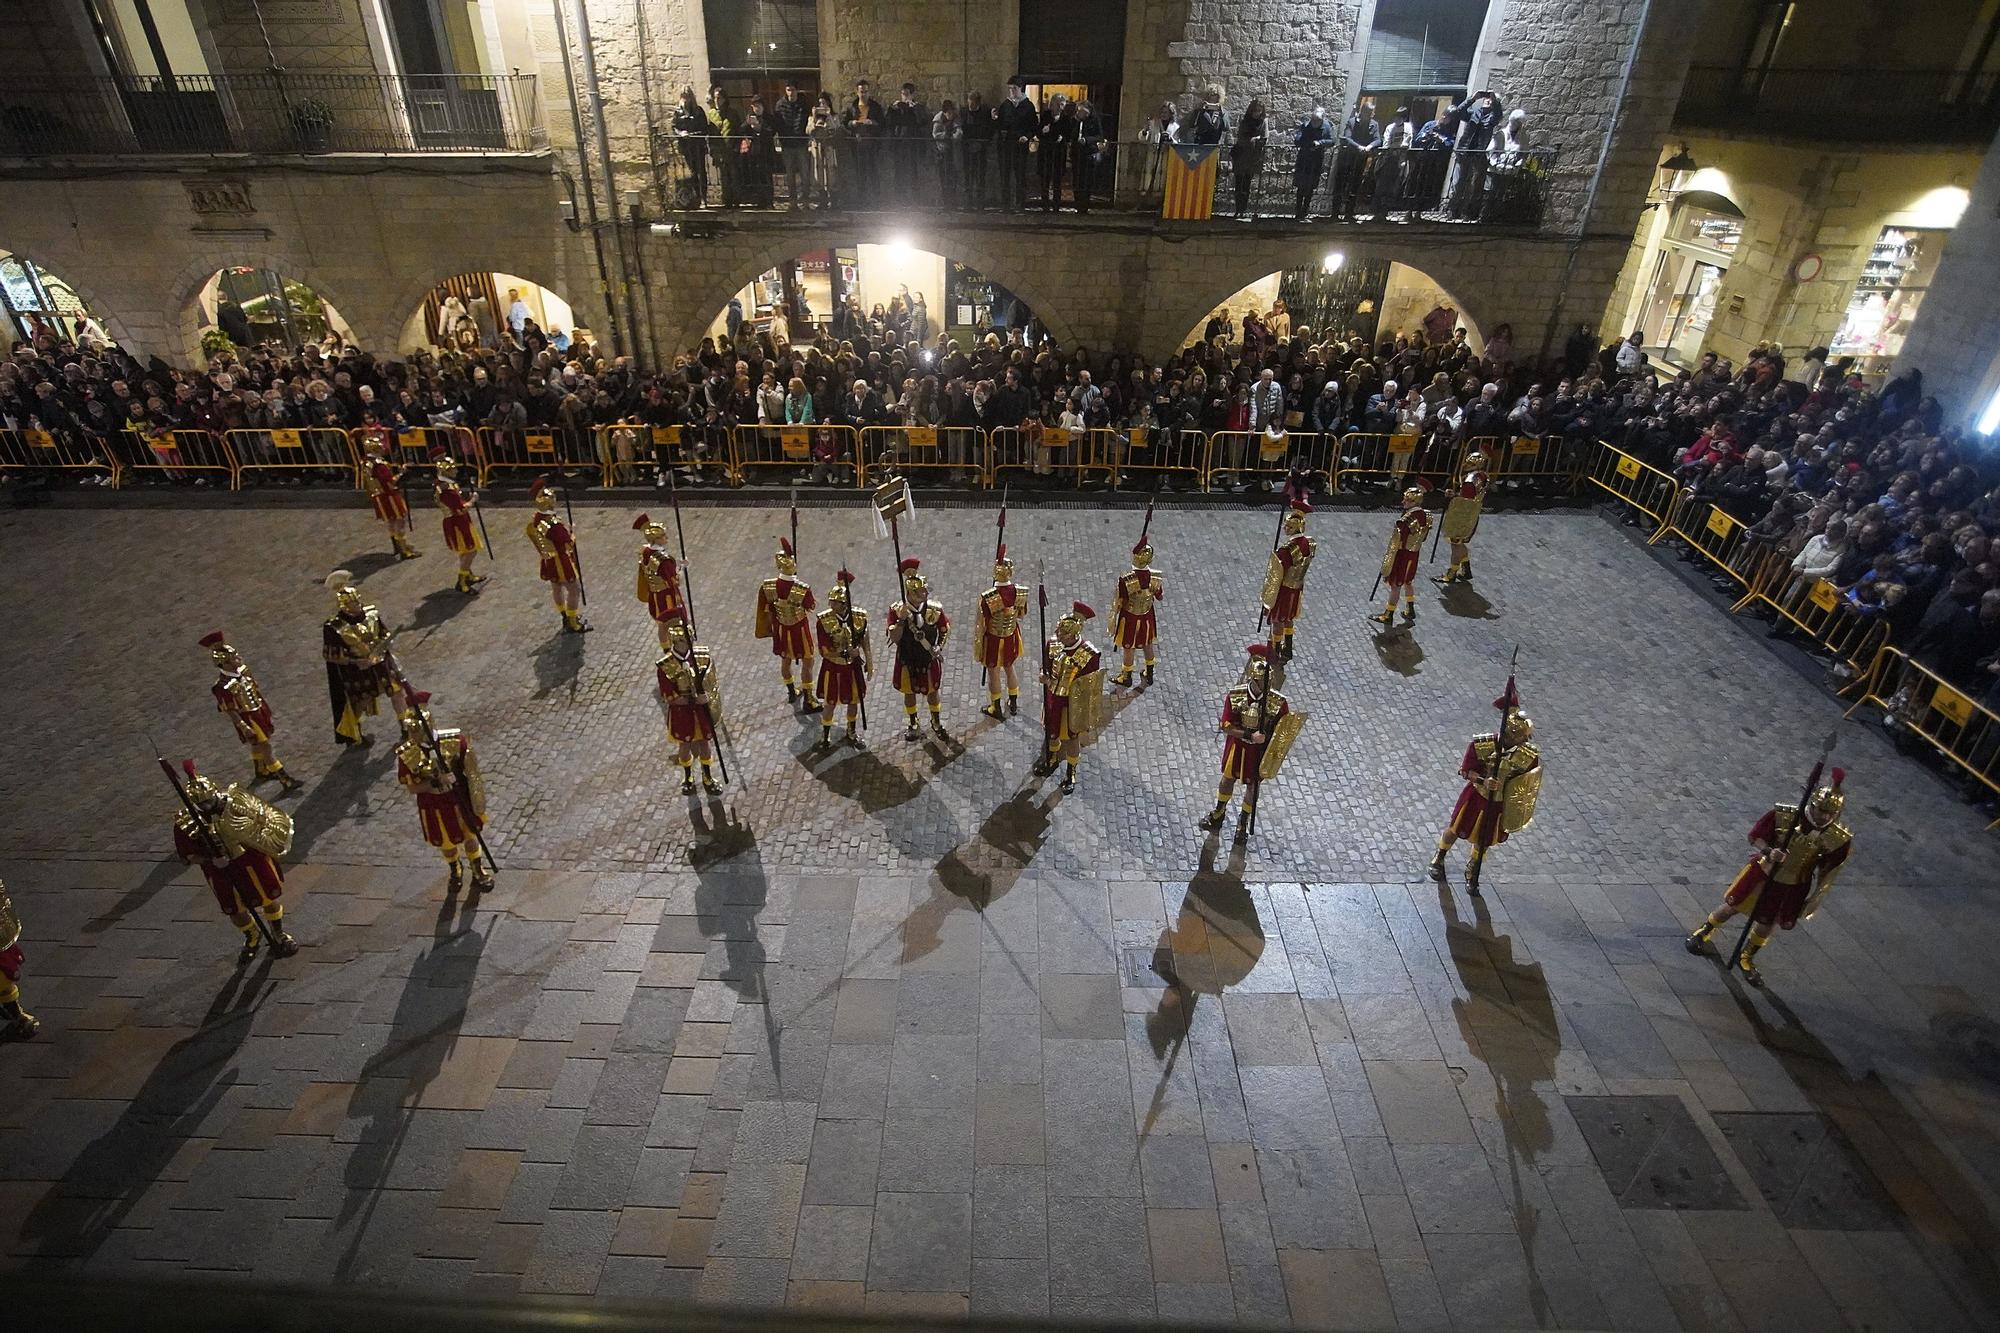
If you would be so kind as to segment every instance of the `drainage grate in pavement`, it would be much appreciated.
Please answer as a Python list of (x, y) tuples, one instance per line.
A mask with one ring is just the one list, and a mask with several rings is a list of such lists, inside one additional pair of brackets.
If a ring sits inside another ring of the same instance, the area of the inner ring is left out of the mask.
[(1792, 1228), (1846, 1231), (1894, 1230), (1899, 1228), (1900, 1211), (1841, 1130), (1824, 1116), (1812, 1113), (1722, 1113), (1713, 1118), (1781, 1223)]
[(1746, 1210), (1748, 1206), (1682, 1101), (1673, 1096), (1569, 1096), (1564, 1098), (1607, 1184), (1622, 1208), (1642, 1209), (1703, 1210)]

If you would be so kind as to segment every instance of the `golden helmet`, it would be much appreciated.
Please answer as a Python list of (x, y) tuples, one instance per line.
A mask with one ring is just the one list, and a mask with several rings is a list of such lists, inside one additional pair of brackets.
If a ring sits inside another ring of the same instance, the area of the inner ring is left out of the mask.
[(774, 558), (775, 566), (780, 574), (789, 576), (796, 572), (795, 548), (789, 538), (779, 537), (778, 542), (779, 549)]
[(1097, 615), (1092, 607), (1079, 600), (1072, 603), (1071, 609), (1063, 613), (1057, 620), (1056, 629), (1058, 636), (1068, 636), (1071, 640), (1080, 635), (1085, 622)]
[(1306, 525), (1306, 517), (1313, 512), (1313, 507), (1309, 500), (1299, 496), (1293, 500), (1283, 522), (1284, 529), (1287, 533), (1296, 534), (1303, 532)]
[(537, 479), (531, 489), (531, 497), (536, 510), (542, 512), (550, 512), (554, 510), (557, 503), (555, 494), (548, 481), (548, 477), (544, 476)]
[(1503, 745), (1512, 746), (1527, 742), (1533, 736), (1534, 724), (1532, 718), (1517, 708), (1510, 708), (1506, 714), (1501, 727), (1501, 740)]
[(427, 692), (406, 691), (397, 710), (397, 717), (406, 737), (421, 734), (430, 718), (429, 712), (424, 706), (432, 696)]
[(192, 760), (183, 760), (182, 767), (186, 777), (184, 788), (186, 796), (196, 809), (205, 812), (211, 811), (223, 802), (223, 793), (212, 780), (199, 773)]
[(693, 645), (691, 631), (684, 617), (677, 615), (665, 622), (670, 649), (682, 655)]
[(908, 604), (915, 605), (928, 600), (928, 581), (920, 571), (920, 560), (914, 556), (903, 560), (899, 566), (905, 595), (905, 600)]
[(1485, 468), (1488, 462), (1487, 456), (1481, 451), (1474, 449), (1466, 455), (1464, 462), (1466, 468), (1472, 470), (1479, 470)]
[(667, 536), (667, 529), (664, 524), (652, 519), (648, 513), (641, 513), (632, 524), (633, 529), (640, 532), (647, 543), (656, 544), (664, 542)]
[(1151, 565), (1154, 555), (1154, 551), (1148, 540), (1143, 539), (1133, 547), (1132, 554), (1132, 563), (1135, 568), (1145, 569)]
[(1814, 791), (1807, 804), (1807, 818), (1816, 827), (1823, 827), (1832, 823), (1838, 818), (1844, 808), (1846, 796), (1843, 788), (1845, 769), (1836, 767), (1832, 771), (1832, 781), (1830, 786), (1821, 787)]
[(1272, 668), (1272, 652), (1271, 645), (1265, 642), (1254, 642), (1247, 646), (1246, 651), (1248, 658), (1244, 674), (1246, 679), (1254, 680), (1261, 684), (1267, 682)]
[(204, 636), (198, 641), (199, 645), (209, 649), (214, 662), (220, 666), (231, 667), (240, 662), (240, 658), (235, 649), (225, 641), (223, 631), (217, 629)]
[(1408, 486), (1402, 493), (1402, 505), (1405, 510), (1419, 506), (1423, 503), (1427, 490), (1422, 484)]
[(438, 478), (449, 478), (454, 475), (459, 465), (442, 444), (431, 447), (428, 455)]
[(335, 597), (337, 610), (349, 614), (359, 614), (364, 607), (357, 588), (353, 586), (353, 572), (346, 569), (337, 569), (325, 577), (323, 584)]
[(843, 611), (849, 608), (851, 603), (851, 591), (850, 586), (855, 576), (843, 566), (837, 574), (834, 585), (828, 592), (829, 603), (837, 610)]
[(1006, 547), (1004, 543), (997, 546), (993, 569), (994, 580), (997, 585), (1013, 581), (1015, 570), (1014, 562), (1006, 555)]

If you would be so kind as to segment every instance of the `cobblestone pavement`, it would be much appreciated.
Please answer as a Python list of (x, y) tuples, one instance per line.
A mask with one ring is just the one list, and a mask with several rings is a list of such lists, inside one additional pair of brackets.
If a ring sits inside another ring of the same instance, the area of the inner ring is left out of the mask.
[[(953, 741), (904, 742), (894, 696), (872, 697), (872, 749), (816, 756), (749, 624), (753, 589), (786, 522), (782, 509), (688, 509), (696, 610), (725, 670), (735, 786), (717, 803), (683, 801), (652, 698), (653, 630), (633, 596), (631, 510), (579, 508), (595, 634), (557, 635), (514, 507), (487, 515), (501, 549), (485, 596), (458, 599), (431, 517), (422, 562), (390, 564), (361, 514), (273, 510), (17, 513), (0, 516), (0, 562), (12, 618), (0, 663), (15, 683), (0, 762), (0, 866), (27, 923), (24, 997), (45, 1023), (35, 1042), (0, 1049), (0, 1241), (15, 1265), (856, 1309), (1190, 1319), (1343, 1327), (1974, 1328), (1999, 1319), (1993, 891), (2000, 877), (1978, 819), (1595, 515), (1495, 516), (1480, 535), (1477, 590), (1426, 591), (1416, 632), (1378, 637), (1364, 618), (1387, 514), (1325, 513), (1288, 693), (1312, 718), (1245, 852), (1192, 830), (1213, 796), (1216, 706), (1251, 638), (1271, 512), (1160, 512), (1152, 530), (1168, 589), (1158, 684), (1119, 692), (1073, 796), (1026, 778), (1039, 735), (1031, 715), (990, 723), (965, 635), (992, 548), (991, 508), (924, 508), (905, 541), (960, 624), (945, 685)], [(160, 857), (173, 805), (147, 740), (229, 776), (248, 766), (211, 702), (200, 634), (220, 624), (250, 660), (279, 712), (279, 750), (303, 777), (287, 920), (306, 948), (294, 959), (235, 971), (233, 933), (187, 871)], [(368, 753), (335, 752), (317, 649), (324, 573), (344, 563), (401, 633), (400, 656), (443, 722), (471, 730), (488, 777), (501, 887), (478, 904), (451, 901), (392, 770), (390, 717)], [(1771, 989), (1749, 993), (1679, 946), (1741, 859), (1748, 823), (1794, 787), (1836, 726), (1860, 852), (1824, 912), (1763, 955)], [(1537, 823), (1492, 856), (1484, 901), (1422, 878), (1466, 736), (1487, 726), (1514, 645), (1549, 767)], [(1052, 604), (1107, 604), (1141, 516), (1081, 506), (1014, 509), (1007, 538), (1025, 581), (1045, 562)], [(822, 591), (843, 559), (870, 610), (891, 590), (891, 556), (857, 506), (801, 512), (804, 572)]]

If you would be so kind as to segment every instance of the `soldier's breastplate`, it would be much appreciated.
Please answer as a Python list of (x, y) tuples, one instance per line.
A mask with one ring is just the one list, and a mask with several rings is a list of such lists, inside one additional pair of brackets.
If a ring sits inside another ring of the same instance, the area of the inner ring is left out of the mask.
[(1012, 603), (998, 593), (991, 593), (985, 599), (985, 605), (988, 636), (999, 638), (1010, 637), (1016, 633), (1019, 623), (1018, 598)]
[(557, 553), (556, 546), (549, 533), (550, 524), (537, 515), (527, 526), (527, 534), (539, 555), (545, 558), (553, 558)]
[(1291, 547), (1291, 558), (1282, 577), (1283, 586), (1294, 589), (1301, 589), (1315, 552), (1312, 546), (1300, 543)]
[(804, 603), (806, 592), (802, 585), (794, 584), (785, 593), (773, 599), (773, 612), (779, 624), (788, 627), (800, 624), (806, 619), (807, 613)]
[(1825, 832), (1807, 826), (1796, 833), (1786, 847), (1784, 857), (1773, 872), (1773, 879), (1782, 884), (1799, 884), (1810, 877), (1818, 861), (1826, 853), (1828, 840)]
[(1150, 581), (1143, 582), (1135, 578), (1128, 578), (1125, 588), (1124, 602), (1127, 613), (1134, 616), (1144, 616), (1152, 610), (1154, 603), (1154, 595)]
[(821, 618), (820, 625), (824, 635), (823, 660), (834, 665), (847, 665), (852, 659), (855, 635), (838, 616), (829, 613)]

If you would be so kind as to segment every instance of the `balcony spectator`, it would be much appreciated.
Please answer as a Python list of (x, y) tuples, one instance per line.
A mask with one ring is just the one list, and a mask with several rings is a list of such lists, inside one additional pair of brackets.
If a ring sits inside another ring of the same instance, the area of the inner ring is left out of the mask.
[(1385, 218), (1403, 210), (1410, 155), (1415, 137), (1408, 106), (1403, 105), (1395, 108), (1389, 120), (1382, 128), (1381, 145), (1377, 162), (1371, 212), (1377, 217)]
[(1523, 202), (1527, 191), (1526, 176), (1530, 143), (1525, 110), (1516, 107), (1489, 143), (1487, 154), (1488, 179), (1486, 195), (1480, 209), (1480, 221), (1515, 222), (1527, 214)]
[(737, 113), (726, 92), (720, 85), (712, 85), (705, 109), (716, 154), (716, 163), (722, 206), (732, 208), (738, 206), (742, 170), (736, 159), (735, 146), (731, 140)]
[(1198, 145), (1221, 145), (1229, 134), (1229, 118), (1223, 106), (1223, 88), (1218, 84), (1211, 84), (1205, 89), (1203, 101), (1190, 118), (1183, 131), (1183, 141)]
[(1449, 214), (1453, 220), (1469, 220), (1476, 217), (1484, 203), (1485, 181), (1488, 164), (1487, 152), (1503, 120), (1503, 111), (1497, 95), (1484, 88), (1453, 108), (1450, 113), (1457, 128), (1453, 155), (1455, 171), (1449, 188), (1451, 199)]
[(1181, 129), (1178, 108), (1171, 100), (1161, 104), (1142, 129), (1140, 137), (1146, 148), (1142, 193), (1148, 199), (1158, 198), (1163, 192), (1166, 159), (1173, 144), (1178, 142)]
[(1338, 140), (1326, 116), (1325, 107), (1316, 104), (1311, 113), (1294, 134), (1295, 159), (1293, 175), (1295, 220), (1307, 220), (1311, 213), (1311, 205), (1324, 173), (1329, 147)]
[(980, 91), (968, 91), (958, 115), (960, 126), (960, 155), (962, 179), (962, 207), (981, 211), (991, 206), (993, 196), (994, 148), (998, 130), (997, 109), (986, 105)]
[(893, 160), (893, 197), (906, 205), (921, 203), (930, 174), (927, 170), (928, 147), (933, 135), (932, 115), (918, 98), (915, 83), (906, 81), (901, 86), (898, 97), (889, 107), (884, 117), (885, 130)]
[(1028, 159), (1039, 132), (1039, 113), (1033, 100), (1026, 97), (1023, 83), (1017, 78), (1008, 83), (1003, 104), (995, 110), (998, 171), (998, 204), (1004, 211), (1018, 211), (1025, 206)]
[(1410, 210), (1421, 214), (1441, 209), (1455, 145), (1456, 121), (1447, 111), (1426, 121), (1419, 129), (1413, 142), (1415, 170), (1406, 188)]
[(963, 198), (964, 127), (955, 103), (946, 97), (931, 122), (932, 152), (939, 189), (939, 199), (942, 206), (951, 209), (973, 205), (971, 197)]
[(1101, 119), (1087, 99), (1079, 99), (1072, 105), (1072, 118), (1075, 123), (1073, 193), (1078, 214), (1087, 214), (1090, 210), (1091, 201), (1105, 149), (1106, 133)]
[(807, 127), (810, 146), (812, 177), (810, 199), (814, 207), (824, 209), (833, 207), (847, 170), (841, 157), (852, 149), (846, 147), (848, 136), (829, 93), (821, 92), (815, 101)]
[(770, 119), (775, 130), (783, 167), (788, 210), (795, 211), (814, 197), (814, 177), (809, 132), (814, 108), (797, 86), (795, 80), (787, 79), (783, 86), (783, 94), (771, 109)]
[(1359, 101), (1343, 127), (1337, 157), (1334, 187), (1333, 215), (1341, 221), (1352, 220), (1371, 158), (1381, 143), (1379, 126), (1374, 117), (1374, 103), (1369, 97)]
[(761, 95), (752, 97), (741, 122), (735, 129), (732, 146), (739, 174), (739, 199), (744, 206), (766, 208), (773, 205), (773, 177), (776, 171), (775, 140)]
[(1035, 140), (1039, 195), (1042, 208), (1049, 213), (1059, 212), (1069, 151), (1076, 138), (1076, 122), (1069, 112), (1069, 99), (1062, 94), (1052, 94), (1043, 106)]
[(886, 121), (882, 105), (872, 97), (870, 81), (863, 79), (856, 82), (854, 95), (842, 112), (842, 124), (850, 141), (852, 161), (847, 170), (846, 194), (851, 206), (866, 207), (879, 201), (880, 169), (878, 155)]
[(1267, 138), (1267, 115), (1261, 99), (1252, 98), (1237, 124), (1230, 162), (1234, 191), (1232, 216), (1240, 219), (1250, 210), (1253, 187), (1263, 168)]

